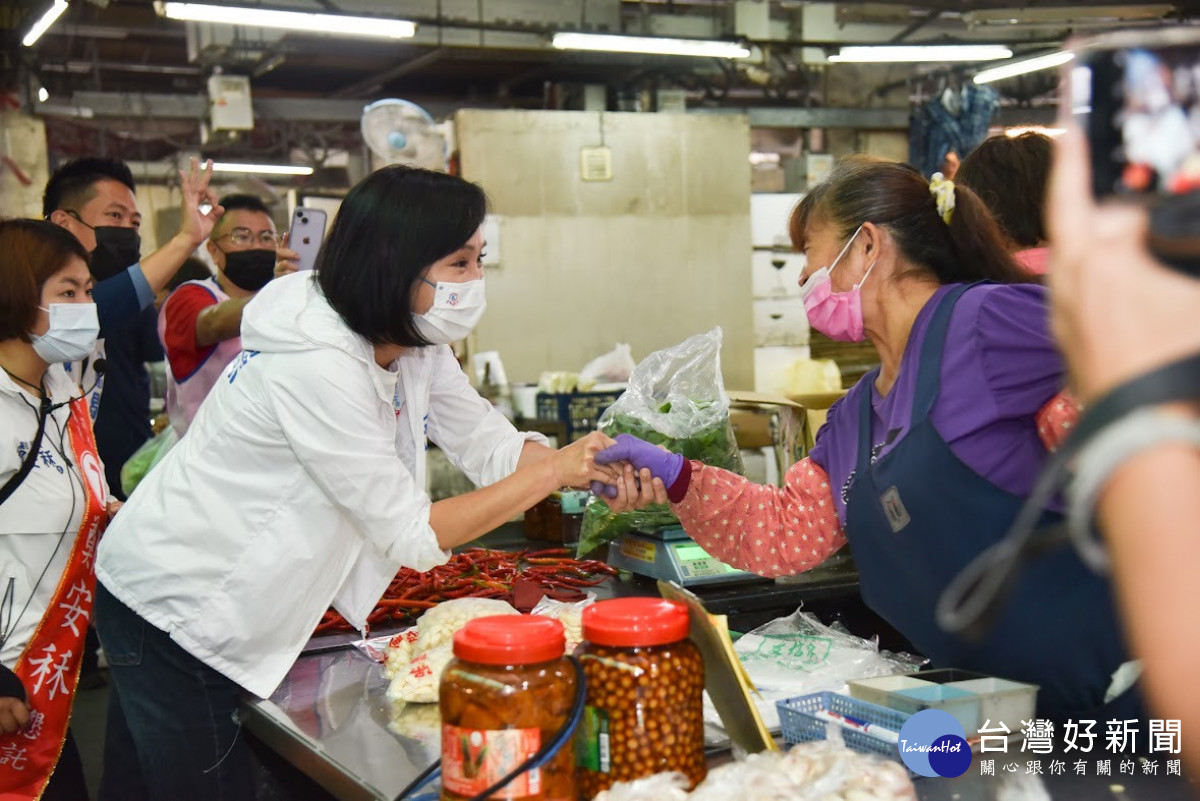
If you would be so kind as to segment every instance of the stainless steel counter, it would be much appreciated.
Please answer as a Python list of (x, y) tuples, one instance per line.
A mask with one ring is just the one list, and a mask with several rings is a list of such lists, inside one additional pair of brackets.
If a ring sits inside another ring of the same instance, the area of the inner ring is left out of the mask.
[(275, 694), (269, 700), (249, 699), (243, 703), (242, 721), (249, 732), (337, 798), (352, 800), (380, 799), (390, 801), (428, 765), (439, 758), (439, 731), (435, 705), (412, 705), (408, 733), (402, 737), (389, 730), (389, 705), (385, 695), (388, 684), (381, 667), (355, 648), (307, 654), (298, 660)]
[[(403, 734), (389, 730), (388, 704), (382, 667), (353, 648), (302, 655), (271, 700), (248, 699), (243, 708), (245, 729), (339, 799), (391, 801), (428, 765), (438, 758), (439, 736), (436, 705), (410, 705), (401, 721)], [(1160, 761), (1157, 775), (1145, 775), (1139, 762), (1136, 775), (1119, 775), (1118, 758), (1112, 761), (1113, 777), (1049, 775), (1051, 759), (1063, 759), (1071, 775), (1075, 756), (1022, 754), (1015, 745), (1009, 758), (995, 753), (995, 776), (981, 776), (978, 763), (959, 779), (924, 779), (917, 781), (918, 795), (924, 801), (1044, 801), (1091, 801), (1102, 798), (1117, 801), (1187, 801), (1195, 798), (1195, 789), (1186, 779), (1165, 776), (1165, 759)], [(1045, 777), (1026, 775), (1027, 763), (1040, 758)], [(1003, 766), (1018, 762), (1018, 771), (1006, 774)], [(1094, 775), (1094, 766), (1094, 754), (1088, 771)]]

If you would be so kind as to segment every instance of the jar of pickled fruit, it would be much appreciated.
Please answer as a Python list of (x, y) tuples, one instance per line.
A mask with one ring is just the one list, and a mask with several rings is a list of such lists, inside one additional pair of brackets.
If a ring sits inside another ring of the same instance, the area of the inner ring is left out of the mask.
[(628, 781), (665, 771), (678, 771), (687, 776), (692, 788), (706, 776), (702, 697), (704, 685), (703, 663), (698, 650), (688, 638), (689, 618), (687, 607), (679, 602), (648, 598), (625, 598), (598, 602), (584, 609), (582, 620), (584, 643), (578, 654), (586, 677), (587, 691), (585, 713), (577, 734), (580, 790), (589, 799), (619, 781)]
[[(577, 686), (576, 672), (564, 655), (565, 635), (559, 620), (537, 616), (494, 616), (470, 620), (453, 637), (454, 658), (447, 666), (440, 681), (439, 702), (442, 721), (442, 801), (463, 801), (484, 792), (532, 756), (567, 725)], [(539, 801), (573, 801), (577, 798), (574, 741), (569, 737), (555, 756), (542, 767), (529, 770), (489, 797), (508, 799), (535, 799)]]

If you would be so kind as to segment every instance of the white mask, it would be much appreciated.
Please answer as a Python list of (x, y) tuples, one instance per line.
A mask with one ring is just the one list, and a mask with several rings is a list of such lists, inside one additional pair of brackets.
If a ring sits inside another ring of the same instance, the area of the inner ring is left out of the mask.
[(39, 307), (49, 314), (49, 327), (46, 333), (41, 335), (31, 334), (31, 343), (37, 355), (47, 363), (59, 363), (80, 360), (91, 354), (95, 347), (99, 332), (98, 314), (95, 303), (50, 303), (49, 308)]
[(461, 340), (470, 334), (484, 314), (486, 303), (483, 278), (460, 283), (432, 282), (421, 279), (435, 288), (435, 298), (432, 306), (426, 313), (414, 315), (416, 328), (424, 338), (434, 344), (450, 344)]

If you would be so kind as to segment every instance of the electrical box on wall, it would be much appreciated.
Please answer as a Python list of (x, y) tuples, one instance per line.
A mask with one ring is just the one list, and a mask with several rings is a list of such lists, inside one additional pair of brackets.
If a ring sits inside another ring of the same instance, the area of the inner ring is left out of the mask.
[(252, 130), (254, 126), (250, 84), (250, 78), (243, 76), (217, 74), (209, 77), (208, 81), (210, 128), (213, 132), (233, 130), (239, 131)]
[(583, 147), (580, 151), (580, 173), (583, 181), (611, 181), (613, 177), (611, 150), (605, 146)]

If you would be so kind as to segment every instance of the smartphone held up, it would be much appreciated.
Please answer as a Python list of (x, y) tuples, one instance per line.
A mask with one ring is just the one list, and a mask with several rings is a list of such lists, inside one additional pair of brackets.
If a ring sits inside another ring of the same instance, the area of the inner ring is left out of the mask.
[(287, 245), (299, 255), (298, 270), (312, 270), (315, 265), (316, 258), (324, 237), (327, 219), (325, 210), (309, 207), (297, 207), (293, 213), (292, 224)]
[(1200, 275), (1200, 30), (1174, 28), (1150, 32), (1133, 31), (1110, 34), (1079, 43), (1070, 72), (1069, 90), (1072, 113), (1087, 134), (1091, 156), (1094, 194), (1099, 198), (1114, 197), (1147, 205), (1151, 218), (1150, 248), (1162, 261), (1191, 274)]

